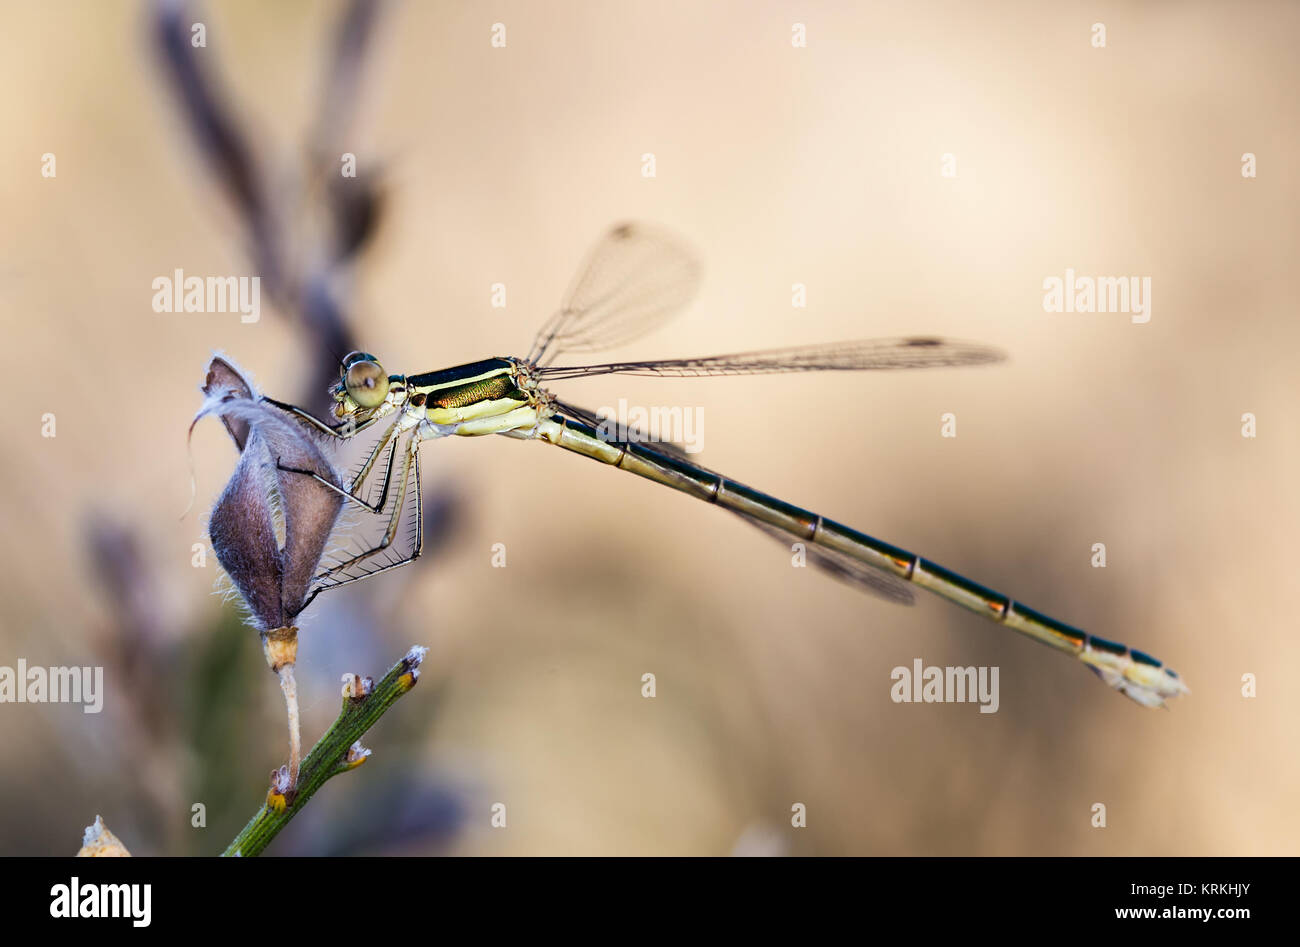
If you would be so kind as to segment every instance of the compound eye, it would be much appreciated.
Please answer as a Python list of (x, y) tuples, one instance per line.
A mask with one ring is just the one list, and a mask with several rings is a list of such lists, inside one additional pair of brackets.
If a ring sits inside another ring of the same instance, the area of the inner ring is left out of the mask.
[(362, 361), (368, 361), (375, 362), (378, 360), (372, 355), (366, 352), (354, 351), (342, 359), (340, 370), (340, 377), (345, 376), (348, 370), (355, 364)]
[(344, 363), (346, 367), (344, 381), (347, 393), (360, 408), (376, 408), (388, 397), (389, 381), (381, 365), (370, 356), (347, 363), (353, 356), (349, 356)]

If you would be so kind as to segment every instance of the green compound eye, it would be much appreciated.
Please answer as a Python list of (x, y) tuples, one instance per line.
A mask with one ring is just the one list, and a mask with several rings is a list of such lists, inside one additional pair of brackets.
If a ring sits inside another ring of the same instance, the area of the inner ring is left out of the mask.
[(379, 363), (370, 356), (355, 352), (356, 358), (351, 355), (344, 361), (345, 368), (344, 383), (348, 394), (360, 408), (374, 408), (383, 403), (387, 396), (389, 387), (388, 377)]
[(349, 368), (360, 361), (378, 362), (377, 358), (369, 353), (357, 351), (352, 351), (342, 360), (340, 371), (341, 376), (345, 375)]

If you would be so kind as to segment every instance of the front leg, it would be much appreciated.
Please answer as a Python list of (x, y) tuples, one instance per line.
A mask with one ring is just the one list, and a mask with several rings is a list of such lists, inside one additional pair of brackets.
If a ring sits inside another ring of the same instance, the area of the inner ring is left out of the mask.
[[(394, 437), (400, 426), (400, 422), (394, 422), (375, 445), (362, 466), (353, 479), (348, 490), (344, 491), (312, 471), (287, 467), (276, 461), (279, 469), (312, 477), (320, 483), (373, 513), (381, 512), (385, 503), (391, 482), (396, 441)], [(347, 440), (373, 426), (380, 418), (372, 417), (359, 425), (348, 423), (332, 428), (306, 411), (294, 405), (263, 397), (264, 401), (288, 413), (315, 431), (340, 440)], [(360, 499), (358, 493), (368, 478), (376, 461), (391, 441), (392, 446), (381, 492), (381, 497), (377, 504), (372, 505)]]
[(391, 430), (384, 440), (378, 445), (353, 485), (352, 491), (345, 490), (311, 470), (284, 466), (277, 457), (277, 470), (308, 476), (323, 486), (372, 513), (379, 514), (385, 507), (392, 479), (395, 453), (397, 448), (397, 442), (393, 439), (389, 451), (388, 467), (384, 477), (379, 500), (373, 505), (362, 500), (355, 492), (364, 483), (375, 458), (386, 442), (392, 439)]
[(265, 396), (260, 400), (288, 413), (318, 433), (338, 439), (348, 439), (364, 431), (375, 424), (379, 417), (374, 416), (359, 424), (347, 421), (335, 426), (331, 426), (300, 407)]

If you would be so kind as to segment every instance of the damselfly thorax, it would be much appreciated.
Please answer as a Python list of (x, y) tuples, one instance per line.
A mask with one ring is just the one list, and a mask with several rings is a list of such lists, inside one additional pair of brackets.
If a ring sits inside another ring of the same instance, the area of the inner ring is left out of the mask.
[(417, 429), (422, 438), (456, 435), (477, 436), (533, 427), (539, 420), (554, 414), (554, 398), (541, 387), (533, 373), (534, 367), (520, 359), (507, 357), (492, 358), (418, 375), (382, 375), (382, 368), (372, 354), (352, 352), (343, 363), (340, 380), (333, 390), (336, 419), (342, 423), (333, 431), (362, 430), (400, 413), (402, 430)]
[[(333, 426), (291, 405), (273, 402), (322, 435), (344, 443), (367, 431), (379, 433), (341, 489), (309, 471), (297, 471), (341, 492), (351, 505), (383, 526), (377, 541), (341, 553), (315, 580), (312, 595), (410, 562), (421, 553), (422, 530), (418, 451), (423, 440), (496, 434), (552, 444), (678, 490), (725, 509), (784, 543), (804, 542), (809, 562), (843, 581), (894, 603), (911, 604), (914, 585), (1081, 660), (1113, 687), (1151, 707), (1187, 690), (1179, 678), (1153, 657), (1060, 622), (914, 554), (732, 480), (693, 462), (675, 445), (622, 434), (613, 437), (595, 414), (554, 397), (543, 383), (605, 374), (665, 376), (738, 375), (953, 367), (994, 363), (1005, 357), (998, 350), (976, 343), (925, 337), (875, 339), (698, 358), (560, 366), (552, 363), (559, 353), (606, 349), (640, 336), (683, 308), (694, 294), (699, 273), (694, 256), (672, 239), (640, 226), (615, 227), (596, 248), (556, 314), (540, 330), (528, 357), (496, 357), (417, 375), (388, 375), (373, 354), (353, 353), (344, 358), (334, 393)], [(399, 538), (401, 522), (414, 519), (406, 539)]]

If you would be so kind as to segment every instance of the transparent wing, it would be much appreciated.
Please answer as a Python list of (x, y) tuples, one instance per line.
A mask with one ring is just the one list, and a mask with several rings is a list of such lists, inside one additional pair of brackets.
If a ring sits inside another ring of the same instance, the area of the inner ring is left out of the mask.
[[(824, 572), (869, 594), (900, 605), (913, 605), (915, 600), (911, 585), (905, 580), (873, 568), (848, 556), (832, 550), (805, 543), (805, 554), (808, 561)], [(798, 540), (788, 533), (770, 524), (741, 513), (736, 514), (788, 548)]]
[(534, 343), (528, 360), (536, 365), (563, 352), (606, 350), (645, 334), (681, 311), (697, 292), (701, 271), (695, 255), (674, 236), (640, 223), (625, 223), (612, 228), (591, 252), (563, 301), (560, 310), (543, 326)]
[[(815, 567), (841, 581), (854, 586), (862, 591), (895, 604), (912, 605), (915, 601), (912, 586), (901, 578), (876, 570), (865, 564), (835, 551), (805, 543), (805, 556)], [(786, 548), (798, 540), (787, 532), (749, 515), (735, 510), (727, 510), (764, 533)], [(552, 404), (555, 412), (598, 429), (603, 422), (594, 412), (555, 400)], [(670, 441), (655, 441), (652, 449), (705, 470), (682, 446)], [(644, 444), (647, 439), (639, 431), (633, 430), (636, 436), (630, 438)]]
[(999, 362), (1007, 357), (1000, 350), (978, 343), (947, 339), (918, 337), (875, 339), (824, 344), (697, 358), (611, 363), (583, 366), (558, 366), (539, 368), (534, 372), (538, 377), (550, 380), (608, 374), (655, 376), (690, 376), (763, 374), (812, 371), (888, 370), (963, 366)]
[[(551, 405), (553, 412), (583, 423), (598, 430), (603, 422), (595, 412), (552, 398)], [(673, 442), (656, 443), (656, 448), (663, 448), (665, 452), (675, 457), (686, 458), (686, 452), (681, 446)], [(640, 434), (640, 429), (630, 428)]]

